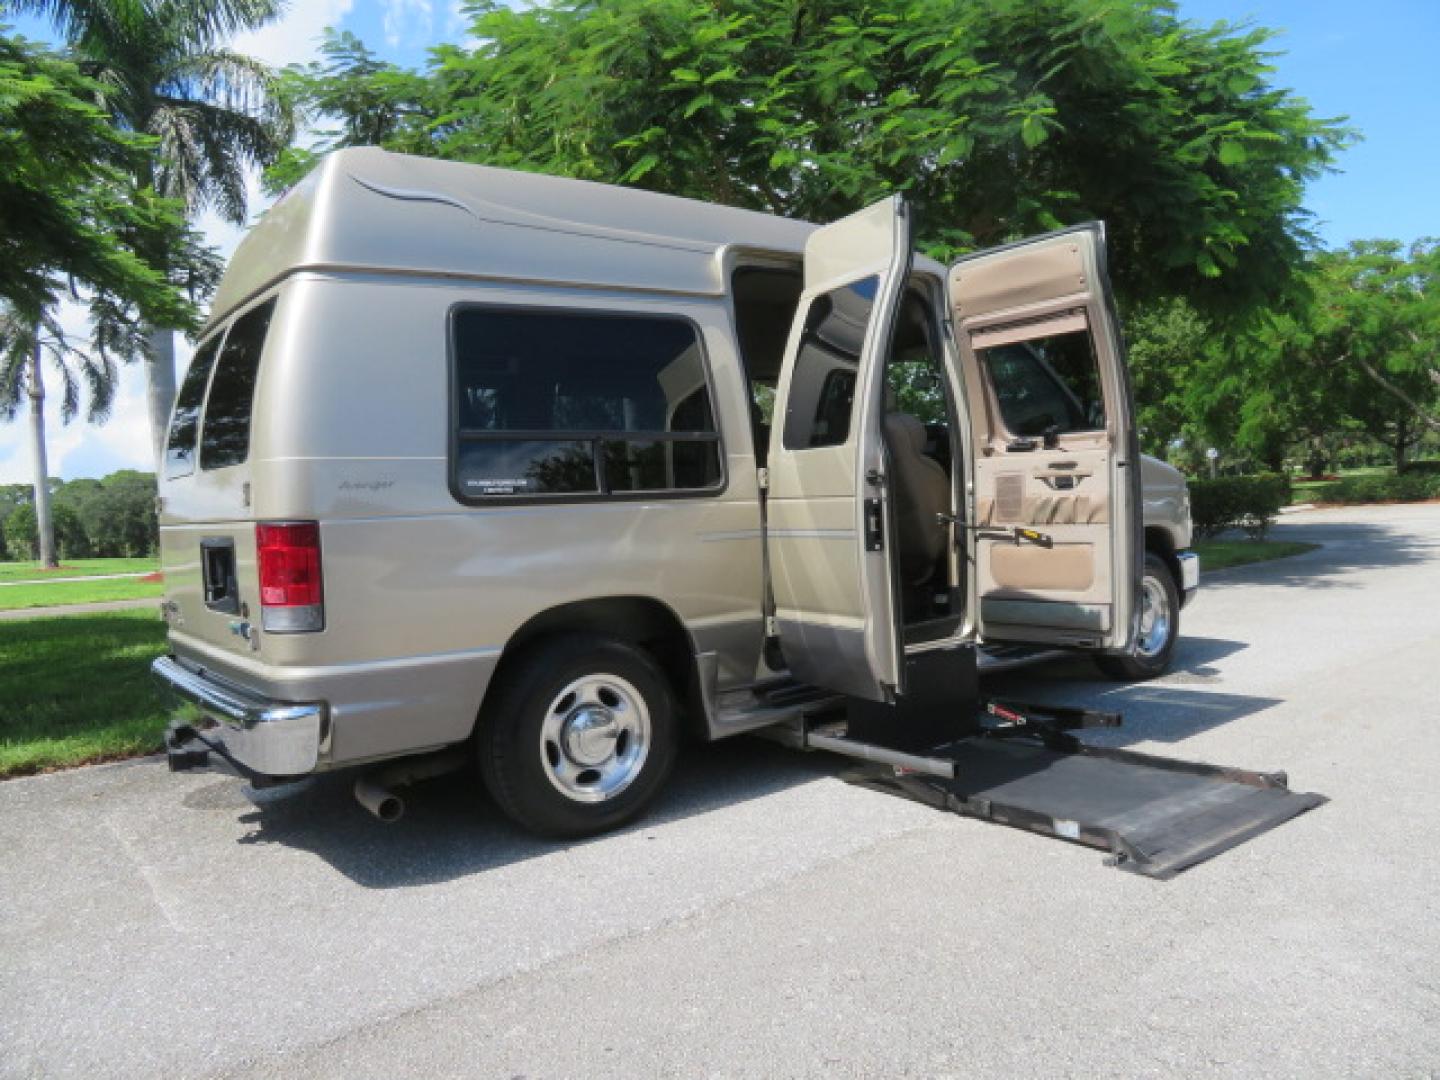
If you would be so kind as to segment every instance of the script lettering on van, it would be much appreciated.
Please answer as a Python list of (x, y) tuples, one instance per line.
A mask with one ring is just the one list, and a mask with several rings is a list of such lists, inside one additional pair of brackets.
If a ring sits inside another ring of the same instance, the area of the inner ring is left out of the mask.
[(375, 479), (373, 480), (344, 480), (337, 487), (342, 491), (365, 491), (373, 493), (385, 490), (394, 486), (395, 481)]

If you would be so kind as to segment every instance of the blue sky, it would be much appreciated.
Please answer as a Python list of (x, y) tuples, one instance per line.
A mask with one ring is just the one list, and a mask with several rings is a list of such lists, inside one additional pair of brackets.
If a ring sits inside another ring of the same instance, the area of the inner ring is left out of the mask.
[[(1354, 239), (1440, 237), (1440, 0), (1180, 0), (1181, 16), (1199, 22), (1249, 23), (1277, 29), (1274, 82), (1304, 96), (1322, 117), (1346, 116), (1365, 138), (1341, 156), (1339, 171), (1312, 184), (1306, 200), (1325, 243), (1338, 246)], [(456, 0), (291, 0), (289, 14), (278, 23), (234, 42), (236, 48), (277, 66), (311, 59), (326, 25), (353, 31), (380, 55), (406, 66), (422, 66), (429, 45), (463, 41), (467, 27)], [(47, 409), (51, 474), (65, 477), (100, 476), (119, 468), (150, 468), (141, 372), (125, 368), (112, 420), (96, 428), (77, 421), (65, 428)], [(29, 482), (31, 470), (23, 415), (12, 423), (0, 423), (0, 483)], [(228, 256), (240, 232), (211, 218), (201, 225)], [(45, 25), (28, 19), (16, 21), (28, 37), (47, 38)], [(82, 313), (70, 312), (68, 323), (83, 326)], [(181, 347), (181, 363), (188, 359), (189, 347)]]

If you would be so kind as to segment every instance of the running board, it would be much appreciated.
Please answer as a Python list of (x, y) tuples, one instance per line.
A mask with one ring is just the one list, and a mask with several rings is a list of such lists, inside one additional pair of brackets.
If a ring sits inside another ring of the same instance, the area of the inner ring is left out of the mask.
[(1074, 727), (1119, 726), (1119, 715), (1079, 710), (988, 704), (973, 734), (918, 754), (850, 739), (841, 723), (806, 731), (803, 743), (871, 763), (846, 779), (863, 786), (973, 818), (1087, 845), (1110, 853), (1109, 866), (1165, 880), (1328, 801), (1323, 795), (1289, 791), (1286, 774), (1255, 772), (1084, 744), (1066, 732)]

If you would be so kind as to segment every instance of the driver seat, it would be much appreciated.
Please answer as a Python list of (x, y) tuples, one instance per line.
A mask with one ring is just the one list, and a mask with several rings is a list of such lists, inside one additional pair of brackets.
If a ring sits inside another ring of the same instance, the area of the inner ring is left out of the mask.
[(897, 532), (896, 541), (901, 582), (908, 588), (917, 588), (929, 582), (938, 568), (950, 531), (936, 517), (950, 511), (950, 483), (945, 468), (924, 453), (928, 437), (923, 423), (911, 414), (893, 411), (885, 414), (882, 429), (889, 456), (892, 479), (891, 488)]

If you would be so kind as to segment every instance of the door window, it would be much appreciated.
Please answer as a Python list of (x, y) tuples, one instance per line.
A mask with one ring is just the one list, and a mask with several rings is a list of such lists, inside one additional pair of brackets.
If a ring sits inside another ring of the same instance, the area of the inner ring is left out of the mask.
[(218, 332), (196, 350), (177, 396), (166, 446), (165, 475), (167, 479), (189, 475), (194, 472), (196, 444), (206, 389), (223, 334)]
[(240, 317), (230, 328), (216, 364), (206, 404), (201, 436), (200, 463), (204, 471), (242, 464), (248, 457), (255, 388), (266, 335), (276, 301), (271, 300)]
[(1042, 436), (1052, 430), (1056, 435), (1104, 429), (1105, 415), (1098, 365), (1089, 329), (1061, 333), (980, 350), (979, 357), (990, 376), (1005, 426), (1015, 436)]
[(788, 451), (842, 445), (848, 441), (859, 360), (873, 311), (879, 283), (879, 277), (873, 275), (813, 298), (809, 309), (791, 377), (783, 445)]

